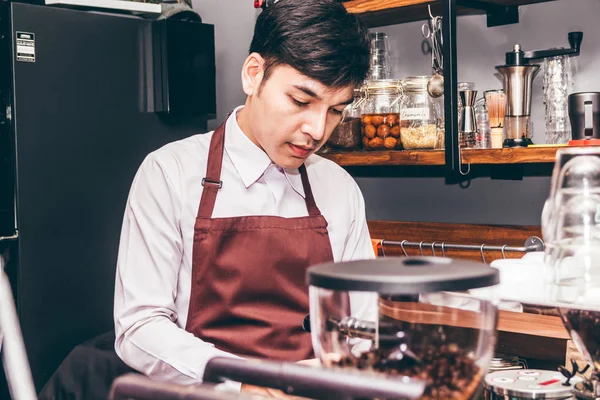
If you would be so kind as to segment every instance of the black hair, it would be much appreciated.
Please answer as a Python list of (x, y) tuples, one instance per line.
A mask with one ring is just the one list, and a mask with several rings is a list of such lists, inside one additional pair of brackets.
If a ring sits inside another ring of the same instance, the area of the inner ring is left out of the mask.
[(352, 85), (356, 87), (362, 84), (368, 75), (370, 58), (370, 42), (367, 28), (355, 15), (349, 14), (341, 3), (335, 0), (280, 0), (260, 13), (257, 19), (249, 51), (259, 53), (265, 60), (263, 83), (267, 80), (274, 67), (280, 65), (288, 65), (310, 78), (318, 81), (327, 87), (340, 88)]

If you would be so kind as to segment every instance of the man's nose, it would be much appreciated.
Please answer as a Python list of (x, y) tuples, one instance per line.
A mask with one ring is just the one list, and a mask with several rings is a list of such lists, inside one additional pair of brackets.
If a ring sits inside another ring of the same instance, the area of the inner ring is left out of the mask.
[(324, 112), (314, 113), (308, 116), (306, 120), (303, 125), (303, 133), (310, 135), (315, 142), (320, 142), (323, 138), (325, 134), (326, 125), (327, 117), (327, 111)]

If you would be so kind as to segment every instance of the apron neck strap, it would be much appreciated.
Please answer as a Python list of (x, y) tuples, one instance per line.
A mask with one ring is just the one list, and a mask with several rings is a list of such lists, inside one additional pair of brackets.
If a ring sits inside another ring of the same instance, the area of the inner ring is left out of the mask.
[(321, 215), (321, 213), (317, 206), (313, 196), (312, 190), (308, 178), (306, 168), (303, 163), (299, 168), (300, 173), (304, 191), (305, 195), (305, 200), (308, 213), (311, 216), (316, 216)]
[(222, 162), (224, 150), (225, 121), (214, 131), (210, 144), (207, 163), (206, 177), (202, 179), (203, 189), (197, 217), (207, 218), (211, 218), (218, 191), (222, 187), (223, 183), (220, 178), (221, 174)]
[[(209, 148), (206, 176), (202, 180), (203, 189), (198, 212), (198, 217), (207, 218), (211, 219), (218, 191), (222, 188), (221, 173), (224, 150), (225, 126), (225, 121), (214, 131)], [(299, 168), (305, 196), (305, 202), (309, 216), (317, 216), (321, 215), (320, 211), (316, 205), (308, 178), (306, 168), (303, 163)], [(235, 115), (231, 117), (235, 118)]]

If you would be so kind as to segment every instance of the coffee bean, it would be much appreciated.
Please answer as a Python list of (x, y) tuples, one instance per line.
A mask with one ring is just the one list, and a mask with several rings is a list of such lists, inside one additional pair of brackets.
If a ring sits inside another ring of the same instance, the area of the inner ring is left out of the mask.
[(358, 357), (350, 355), (344, 357), (336, 364), (341, 367), (357, 368), (361, 370), (370, 369), (390, 375), (400, 375), (413, 377), (425, 381), (427, 386), (423, 399), (442, 399), (465, 398), (467, 394), (463, 393), (479, 372), (479, 368), (466, 352), (456, 344), (442, 345), (437, 348), (429, 348), (424, 351), (410, 351), (421, 361), (417, 363), (416, 358), (407, 356), (408, 349), (404, 354), (397, 349), (375, 349), (364, 353)]

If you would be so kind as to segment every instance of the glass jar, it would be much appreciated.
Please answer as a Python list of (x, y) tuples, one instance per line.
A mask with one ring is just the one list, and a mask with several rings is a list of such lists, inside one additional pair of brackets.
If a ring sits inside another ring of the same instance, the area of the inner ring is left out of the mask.
[(402, 81), (403, 94), (401, 104), (401, 142), (404, 149), (434, 149), (438, 140), (438, 124), (436, 106), (432, 97), (428, 94), (427, 87), (430, 76), (417, 76), (410, 77)]
[(400, 113), (401, 87), (400, 81), (396, 80), (378, 80), (366, 82), (365, 90), (365, 95), (361, 110), (361, 128), (363, 148), (366, 150), (395, 149), (401, 148), (400, 137)]
[(474, 297), (463, 291), (495, 285), (499, 280), (498, 270), (483, 264), (445, 258), (421, 257), (385, 257), (380, 259), (322, 264), (310, 267), (307, 272), (310, 308), (310, 329), (315, 354), (325, 368), (360, 371), (365, 374), (379, 374), (402, 382), (410, 378), (424, 382), (426, 386), (421, 399), (427, 400), (454, 399), (468, 400), (477, 398), (478, 389), (487, 371), (496, 341), (497, 308), (494, 301)]
[(364, 98), (362, 94), (363, 93), (361, 87), (354, 90), (354, 101), (344, 109), (340, 124), (335, 128), (332, 134), (323, 148), (323, 152), (339, 150), (350, 150), (360, 148), (362, 139), (361, 130), (361, 110), (360, 108)]

